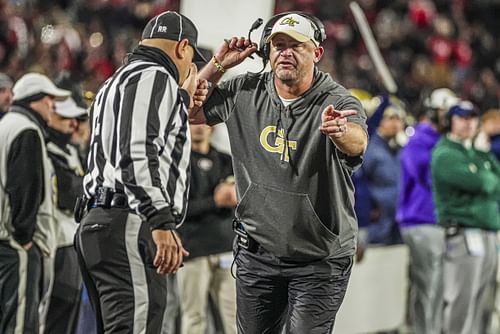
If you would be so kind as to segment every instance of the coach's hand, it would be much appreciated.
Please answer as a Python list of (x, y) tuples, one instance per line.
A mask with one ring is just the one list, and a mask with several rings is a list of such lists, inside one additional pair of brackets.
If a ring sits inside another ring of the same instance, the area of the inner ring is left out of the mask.
[(207, 80), (198, 80), (198, 85), (195, 92), (193, 96), (194, 106), (194, 107), (198, 107), (198, 108), (202, 106), (206, 100), (209, 92), (209, 85)]
[(328, 136), (333, 139), (342, 137), (346, 134), (348, 129), (347, 122), (347, 117), (358, 113), (354, 110), (350, 110), (340, 111), (335, 110), (333, 106), (329, 105), (323, 110), (322, 115), (320, 130), (322, 133)]
[(231, 39), (227, 39), (220, 49), (215, 53), (215, 58), (220, 64), (226, 70), (235, 66), (241, 63), (248, 57), (254, 53), (257, 49), (257, 45), (244, 37), (232, 37)]
[(366, 149), (368, 141), (367, 131), (360, 125), (354, 122), (348, 122), (346, 118), (357, 114), (357, 110), (347, 110), (337, 111), (331, 104), (323, 110), (321, 117), (321, 124), (319, 129), (323, 134), (327, 135), (340, 151), (350, 156), (357, 156), (362, 154)]
[(197, 89), (198, 84), (198, 80), (197, 77), (198, 73), (196, 65), (193, 62), (190, 66), (190, 71), (188, 76), (184, 82), (182, 84), (182, 88), (187, 91), (188, 95), (189, 93), (190, 101), (189, 108), (192, 108), (194, 105), (194, 98), (193, 98)]
[(156, 268), (158, 273), (161, 274), (176, 273), (183, 262), (184, 256), (188, 256), (189, 254), (183, 247), (180, 239), (174, 230), (163, 230), (157, 229), (152, 231), (152, 236), (157, 248), (156, 255), (153, 263)]

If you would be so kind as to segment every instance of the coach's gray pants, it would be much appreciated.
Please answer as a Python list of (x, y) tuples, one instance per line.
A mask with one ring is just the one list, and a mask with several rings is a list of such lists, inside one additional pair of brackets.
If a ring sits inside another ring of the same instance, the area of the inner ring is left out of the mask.
[(466, 242), (465, 233), (470, 229), (464, 228), (456, 235), (447, 238), (447, 246), (444, 271), (444, 296), (445, 300), (444, 319), (444, 334), (487, 334), (494, 306), (496, 286), (497, 254), (496, 245), (496, 232), (479, 231), (480, 239), (484, 244), (484, 255), (475, 255), (470, 243)]
[(409, 248), (410, 254), (410, 313), (415, 334), (441, 334), (442, 327), (443, 293), (443, 265), (445, 249), (445, 236), (444, 229), (438, 225), (423, 224), (405, 228), (401, 230), (402, 236), (404, 241)]

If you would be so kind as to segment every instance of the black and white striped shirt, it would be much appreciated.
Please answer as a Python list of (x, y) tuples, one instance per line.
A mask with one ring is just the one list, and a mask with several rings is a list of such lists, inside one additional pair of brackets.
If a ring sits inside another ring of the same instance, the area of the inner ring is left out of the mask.
[(94, 197), (97, 187), (108, 187), (127, 194), (130, 207), (154, 226), (170, 229), (181, 223), (185, 217), (189, 184), (189, 162), (191, 146), (185, 95), (176, 80), (177, 72), (171, 60), (162, 52), (161, 58), (166, 62), (156, 62), (149, 57), (137, 57), (116, 71), (114, 75), (106, 81), (97, 94), (91, 109), (92, 130), (87, 173), (84, 178), (84, 192), (89, 197)]

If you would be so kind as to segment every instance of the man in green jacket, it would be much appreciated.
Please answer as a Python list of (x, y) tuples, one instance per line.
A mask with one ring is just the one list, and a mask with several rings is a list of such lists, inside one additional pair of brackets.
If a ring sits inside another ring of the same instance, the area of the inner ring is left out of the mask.
[(472, 144), (472, 139), (476, 132), (478, 123), (478, 116), (471, 102), (463, 101), (449, 109), (446, 118), (447, 124), (446, 135), (441, 138), (434, 149), (431, 162), (433, 185), (433, 195), (435, 203), (438, 223), (446, 228), (446, 253), (444, 261), (444, 292), (445, 304), (443, 324), (444, 333), (465, 334), (486, 333), (493, 310), (496, 272), (497, 268), (496, 231), (500, 229), (499, 201), (500, 195), (500, 165), (492, 154), (475, 149)]

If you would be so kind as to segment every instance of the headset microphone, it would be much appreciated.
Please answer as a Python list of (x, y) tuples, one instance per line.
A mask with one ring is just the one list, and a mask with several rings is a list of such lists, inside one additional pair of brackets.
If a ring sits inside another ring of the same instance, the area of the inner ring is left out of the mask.
[[(263, 19), (262, 18), (258, 18), (251, 26), (248, 33), (248, 39), (251, 44), (252, 44), (251, 37), (251, 33), (255, 30), (259, 28), (263, 23)], [(259, 51), (259, 50), (257, 50), (257, 56), (258, 54), (261, 58), (262, 57)]]
[(250, 33), (257, 29), (263, 24), (263, 20), (262, 18), (258, 18), (252, 25), (249, 31), (249, 36), (248, 36), (250, 40)]

